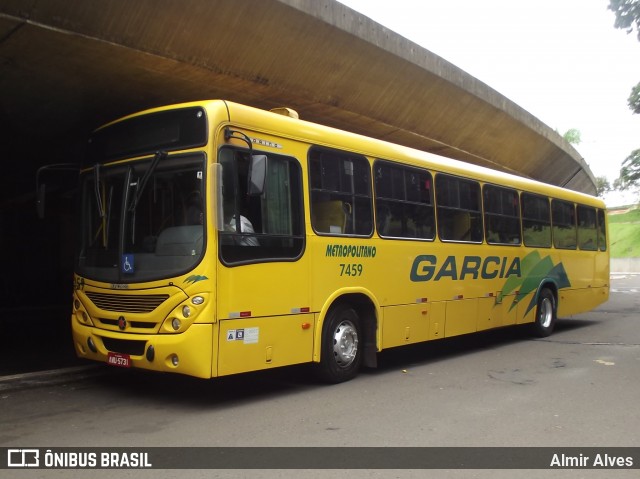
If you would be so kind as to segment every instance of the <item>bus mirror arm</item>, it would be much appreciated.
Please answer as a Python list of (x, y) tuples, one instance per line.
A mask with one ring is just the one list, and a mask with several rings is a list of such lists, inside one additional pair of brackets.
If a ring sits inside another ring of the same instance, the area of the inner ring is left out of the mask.
[(46, 188), (46, 184), (42, 183), (37, 186), (36, 197), (37, 197), (36, 202), (37, 214), (39, 219), (44, 219), (45, 215), (45, 208)]
[(224, 137), (226, 142), (230, 142), (228, 141), (233, 138), (246, 142), (248, 146), (250, 154), (253, 154), (253, 147), (252, 149), (253, 142), (249, 136), (239, 131), (231, 129), (230, 127), (226, 127), (224, 131)]
[(36, 204), (37, 214), (39, 219), (44, 219), (45, 215), (46, 184), (41, 181), (41, 175), (48, 171), (66, 171), (73, 172), (77, 174), (79, 173), (79, 167), (74, 164), (68, 163), (61, 163), (59, 164), (52, 164), (43, 166), (38, 169), (36, 173)]
[(226, 127), (224, 131), (224, 137), (226, 142), (232, 139), (237, 139), (246, 143), (248, 147), (251, 160), (249, 167), (248, 180), (248, 190), (247, 192), (249, 196), (259, 196), (263, 194), (267, 168), (267, 155), (253, 155), (253, 141), (249, 136), (242, 132)]

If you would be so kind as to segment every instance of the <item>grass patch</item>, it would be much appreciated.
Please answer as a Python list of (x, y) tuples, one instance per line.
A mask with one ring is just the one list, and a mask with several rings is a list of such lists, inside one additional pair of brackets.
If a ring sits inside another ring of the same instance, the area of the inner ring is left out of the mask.
[(640, 209), (623, 214), (615, 215), (609, 215), (610, 256), (613, 258), (625, 258), (640, 257)]
[(623, 214), (619, 214), (609, 215), (609, 224), (630, 223), (640, 223), (640, 209), (636, 209)]

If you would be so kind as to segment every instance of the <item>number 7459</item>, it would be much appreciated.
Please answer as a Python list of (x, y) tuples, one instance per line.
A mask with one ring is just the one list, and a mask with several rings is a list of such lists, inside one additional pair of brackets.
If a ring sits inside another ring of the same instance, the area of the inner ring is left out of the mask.
[(340, 264), (340, 276), (361, 276), (363, 272), (363, 265), (358, 263), (348, 263), (346, 264)]

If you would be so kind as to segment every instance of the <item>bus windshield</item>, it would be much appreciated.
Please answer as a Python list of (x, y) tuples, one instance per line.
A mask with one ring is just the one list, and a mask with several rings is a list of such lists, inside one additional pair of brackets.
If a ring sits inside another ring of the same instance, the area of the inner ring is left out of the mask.
[(204, 200), (205, 170), (205, 158), (203, 154), (178, 155), (170, 156), (166, 154), (124, 165), (94, 167), (81, 176), (81, 214), (79, 246), (77, 264), (79, 274), (95, 280), (118, 283), (158, 280), (187, 272), (201, 260), (205, 245), (205, 204)]

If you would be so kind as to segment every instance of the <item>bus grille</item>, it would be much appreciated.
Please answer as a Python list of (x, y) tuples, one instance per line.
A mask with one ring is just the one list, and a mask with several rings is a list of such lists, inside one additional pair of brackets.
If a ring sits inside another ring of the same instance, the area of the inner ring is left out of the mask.
[(166, 294), (144, 295), (122, 295), (90, 292), (86, 292), (86, 296), (98, 307), (104, 310), (118, 312), (143, 313), (151, 312), (161, 305), (170, 296)]
[[(157, 326), (156, 322), (131, 321), (130, 321), (127, 322), (132, 328), (147, 329), (153, 329)], [(105, 325), (116, 327), (118, 327), (119, 319), (99, 318), (98, 319), (99, 322)]]

